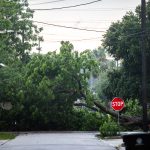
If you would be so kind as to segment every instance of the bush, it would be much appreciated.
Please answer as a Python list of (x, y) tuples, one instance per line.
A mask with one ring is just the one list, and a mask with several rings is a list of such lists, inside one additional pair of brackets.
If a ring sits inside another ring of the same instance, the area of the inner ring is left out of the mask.
[(86, 131), (98, 131), (102, 121), (100, 114), (100, 113), (89, 111), (85, 109), (74, 109), (70, 122), (70, 126), (71, 130)]
[(16, 136), (15, 134), (6, 132), (0, 132), (0, 140), (14, 139)]
[(112, 136), (116, 136), (120, 130), (120, 126), (116, 123), (118, 122), (116, 122), (109, 117), (108, 118), (105, 122), (104, 120), (104, 122), (100, 127), (99, 129), (101, 137)]

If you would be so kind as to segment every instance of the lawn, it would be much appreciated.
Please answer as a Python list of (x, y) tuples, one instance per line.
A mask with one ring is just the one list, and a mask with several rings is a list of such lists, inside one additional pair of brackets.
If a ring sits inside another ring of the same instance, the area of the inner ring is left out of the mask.
[(14, 139), (16, 136), (14, 133), (4, 132), (0, 132), (0, 140)]

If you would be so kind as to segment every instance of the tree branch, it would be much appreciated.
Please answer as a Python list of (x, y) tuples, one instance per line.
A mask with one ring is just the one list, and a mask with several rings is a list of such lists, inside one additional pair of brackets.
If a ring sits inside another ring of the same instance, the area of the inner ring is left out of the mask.
[[(121, 114), (120, 117), (121, 124), (126, 126), (129, 125), (133, 125), (142, 126), (142, 121), (143, 123), (142, 117), (132, 116), (133, 117), (124, 115)], [(116, 111), (111, 110), (106, 107), (105, 107), (97, 101), (94, 101), (94, 103), (99, 109), (100, 110), (106, 113), (111, 115), (112, 116), (116, 118), (118, 118), (118, 113), (114, 112)], [(148, 123), (150, 123), (150, 117), (148, 120)]]
[[(96, 107), (87, 105), (86, 103), (80, 103), (82, 102), (76, 103), (75, 102), (74, 106), (83, 106), (94, 111), (101, 111), (107, 114), (109, 114), (114, 117), (117, 118), (118, 118), (118, 113), (112, 110), (107, 107), (106, 107), (101, 104), (99, 103), (101, 102), (95, 101), (94, 102), (94, 103)], [(129, 125), (142, 127), (142, 121), (143, 123), (142, 118), (143, 117), (131, 116), (133, 117), (124, 115), (121, 114), (120, 117), (120, 121), (121, 125), (125, 126), (129, 126)], [(150, 123), (150, 119), (149, 117), (148, 123)]]
[(98, 111), (99, 110), (95, 107), (90, 106), (85, 103), (74, 103), (74, 106), (77, 106), (82, 107), (83, 106), (94, 111)]

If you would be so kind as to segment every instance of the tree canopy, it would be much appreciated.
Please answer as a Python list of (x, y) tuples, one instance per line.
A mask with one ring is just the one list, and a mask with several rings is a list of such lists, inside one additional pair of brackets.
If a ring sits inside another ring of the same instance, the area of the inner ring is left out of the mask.
[[(98, 129), (101, 120), (105, 120), (105, 116), (94, 112), (98, 110), (98, 108), (115, 117), (118, 116), (115, 112), (108, 109), (100, 104), (100, 100), (94, 102), (95, 98), (111, 100), (112, 98), (117, 96), (126, 99), (140, 99), (141, 95), (141, 53), (140, 42), (142, 33), (140, 27), (140, 9), (138, 6), (135, 12), (128, 12), (121, 21), (116, 22), (111, 25), (104, 36), (103, 43), (103, 47), (100, 47), (92, 51), (88, 50), (81, 53), (75, 51), (73, 45), (68, 41), (62, 41), (59, 51), (50, 52), (46, 54), (31, 54), (30, 52), (33, 47), (37, 45), (37, 40), (42, 40), (39, 34), (42, 29), (37, 27), (32, 20), (33, 12), (28, 6), (28, 2), (25, 0), (0, 0), (0, 64), (5, 64), (0, 67), (0, 105), (10, 102), (13, 106), (11, 110), (6, 110), (0, 107), (0, 130), (51, 130), (55, 129), (60, 130), (77, 129), (81, 130), (90, 129)], [(150, 0), (147, 3), (147, 19), (146, 42), (147, 64), (149, 64), (150, 50), (149, 52), (150, 42), (149, 32), (150, 18)], [(122, 121), (133, 124), (132, 119), (137, 123), (141, 123), (141, 118), (135, 118), (133, 119), (129, 116), (122, 115)], [(93, 91), (89, 88), (89, 80), (91, 77), (96, 78), (96, 84)], [(148, 79), (148, 90), (150, 90), (150, 68), (147, 69)], [(74, 106), (75, 102), (81, 102), (83, 110)], [(116, 59), (114, 60), (108, 60), (106, 53), (108, 53)], [(129, 106), (133, 107), (134, 103), (129, 102)], [(98, 97), (94, 96), (94, 92), (98, 92)], [(134, 114), (138, 112), (138, 106)], [(119, 65), (115, 66), (116, 60)], [(93, 107), (94, 103), (97, 108)], [(139, 103), (135, 103), (136, 107)]]
[(29, 58), (29, 53), (33, 46), (37, 45), (36, 42), (38, 38), (38, 34), (42, 29), (33, 24), (32, 17), (33, 19), (33, 12), (28, 6), (28, 4), (26, 0), (1, 0), (0, 3), (0, 51), (1, 55), (0, 58), (0, 62), (4, 63), (5, 64), (9, 64), (13, 63), (16, 59), (18, 59), (24, 62), (27, 62)]
[[(1, 98), (4, 100), (9, 97), (9, 99), (6, 99), (11, 101), (13, 105), (13, 109), (9, 111), (9, 121), (7, 120), (10, 124), (15, 121), (17, 124), (18, 129), (30, 130), (32, 125), (32, 129), (65, 129), (71, 127), (69, 119), (72, 119), (71, 115), (73, 112), (73, 108), (74, 102), (78, 100), (83, 101), (90, 103), (93, 99), (92, 94), (88, 86), (88, 81), (90, 77), (91, 73), (97, 66), (97, 64), (93, 58), (90, 51), (86, 51), (79, 53), (73, 49), (73, 45), (69, 42), (61, 42), (61, 47), (59, 53), (54, 52), (50, 52), (47, 54), (35, 54), (31, 56), (30, 60), (20, 71), (16, 78), (10, 78), (9, 81), (12, 84), (8, 84), (13, 91), (11, 91), (8, 89), (1, 93), (5, 96)], [(8, 95), (8, 90), (9, 90), (10, 95)], [(1, 115), (3, 116), (4, 111)], [(7, 70), (7, 68), (3, 68)]]
[[(142, 33), (140, 27), (141, 26), (140, 21), (141, 20), (140, 13), (140, 9), (138, 6), (135, 12), (136, 13), (130, 12), (129, 12), (125, 15), (121, 21), (116, 22), (111, 25), (107, 32), (104, 36), (103, 45), (107, 50), (116, 60), (121, 62), (122, 66), (117, 70), (110, 71), (110, 73), (108, 73), (108, 78), (110, 83), (104, 90), (104, 91), (109, 99), (116, 95), (125, 98), (135, 98), (140, 99), (141, 95), (141, 78), (142, 70), (141, 72), (142, 62), (141, 52), (142, 50), (140, 44), (141, 39), (141, 35)], [(149, 45), (150, 41), (149, 34), (149, 29), (148, 27), (150, 22), (149, 18), (150, 2), (148, 2), (147, 5), (147, 22), (146, 39), (147, 67), (150, 62), (149, 56), (150, 57)], [(150, 71), (149, 67), (147, 68), (148, 84), (148, 90), (150, 90), (150, 86), (149, 82), (150, 80), (149, 75), (150, 77)]]

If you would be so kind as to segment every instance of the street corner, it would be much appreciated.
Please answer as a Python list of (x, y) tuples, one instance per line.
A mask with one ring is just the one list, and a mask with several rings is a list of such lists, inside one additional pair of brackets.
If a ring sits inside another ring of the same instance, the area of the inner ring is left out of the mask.
[(116, 149), (119, 150), (125, 150), (125, 147), (123, 143), (122, 144), (117, 146)]
[(124, 144), (122, 138), (117, 138), (119, 137), (115, 138), (110, 138), (102, 139), (102, 141), (108, 145), (109, 145), (117, 149), (118, 150), (125, 150)]
[(8, 142), (8, 140), (0, 140), (0, 146), (1, 146)]

